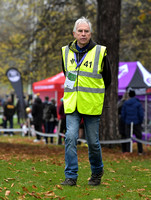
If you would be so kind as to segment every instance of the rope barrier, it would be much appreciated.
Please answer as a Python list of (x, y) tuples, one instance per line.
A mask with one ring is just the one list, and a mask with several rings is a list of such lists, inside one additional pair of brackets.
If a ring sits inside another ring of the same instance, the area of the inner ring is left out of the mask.
[(29, 131), (29, 129), (28, 128), (24, 129), (13, 129), (9, 128), (3, 129), (5, 128), (1, 129), (0, 128), (0, 132), (18, 132)]
[[(28, 131), (32, 131), (36, 132), (34, 133), (36, 134), (43, 137), (53, 137), (58, 138), (60, 136), (65, 137), (65, 134), (57, 132), (58, 133), (44, 133), (36, 131), (35, 131), (36, 130), (32, 128), (28, 129), (30, 128), (22, 129), (6, 129), (2, 128), (4, 129), (0, 129), (0, 132), (21, 132)], [(108, 140), (100, 141), (100, 144), (118, 144), (125, 143), (129, 142), (134, 141), (148, 145), (151, 145), (151, 142), (149, 141), (141, 140), (134, 137), (130, 137), (132, 138), (123, 139), (115, 140)], [(78, 141), (80, 141), (84, 143), (86, 143), (88, 142), (84, 139), (80, 139), (79, 137)]]
[(114, 140), (100, 141), (100, 144), (117, 144), (124, 143), (131, 142), (131, 140), (129, 137), (128, 139), (124, 139)]
[(58, 134), (56, 133), (43, 133), (36, 131), (35, 132), (36, 134), (43, 137), (58, 137)]
[(136, 141), (137, 142), (142, 143), (147, 145), (151, 145), (151, 142), (149, 141), (141, 140), (137, 138), (133, 137), (132, 136), (132, 140)]

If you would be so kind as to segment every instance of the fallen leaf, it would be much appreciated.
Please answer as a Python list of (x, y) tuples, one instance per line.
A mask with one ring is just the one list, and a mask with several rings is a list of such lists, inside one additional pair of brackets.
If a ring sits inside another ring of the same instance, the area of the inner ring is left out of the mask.
[(141, 188), (143, 189), (137, 189), (138, 192), (143, 191), (145, 191), (145, 189)]
[(7, 180), (15, 180), (15, 178), (7, 178)]
[(38, 188), (34, 185), (32, 185), (33, 190), (34, 189), (36, 189)]
[(49, 197), (50, 196), (55, 196), (55, 193), (52, 191), (47, 191), (45, 194), (45, 196)]
[(11, 186), (12, 188), (14, 185), (14, 183), (12, 183)]
[(87, 196), (91, 194), (88, 193), (83, 193), (83, 196)]
[(102, 182), (103, 185), (110, 185), (110, 184), (106, 182)]
[(118, 199), (122, 197), (124, 195), (122, 194), (118, 194), (114, 197), (116, 197), (116, 199)]
[(8, 189), (5, 193), (5, 196), (9, 196), (10, 192)]
[(28, 192), (29, 192), (27, 188), (26, 187), (22, 187), (23, 191)]
[(0, 198), (0, 199), (5, 200), (5, 198), (1, 197)]
[(32, 167), (32, 170), (35, 171), (36, 171), (35, 167)]
[(60, 185), (56, 185), (57, 188), (61, 190), (63, 190), (63, 189)]
[(36, 195), (33, 193), (28, 193), (29, 195), (34, 197), (38, 199), (41, 199), (41, 197)]
[(95, 199), (92, 200), (101, 200), (101, 198), (98, 199), (95, 198)]
[(15, 192), (19, 195), (22, 193), (19, 192)]
[(116, 171), (111, 168), (107, 169), (110, 171), (108, 172), (116, 173), (114, 172)]

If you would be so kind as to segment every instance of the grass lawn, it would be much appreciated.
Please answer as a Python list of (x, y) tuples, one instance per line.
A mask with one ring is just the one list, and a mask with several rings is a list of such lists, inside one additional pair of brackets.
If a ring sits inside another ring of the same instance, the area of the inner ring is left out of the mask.
[(137, 151), (136, 144), (134, 144), (134, 152), (130, 154), (122, 154), (121, 149), (117, 147), (110, 149), (103, 147), (102, 152), (103, 157), (105, 174), (102, 178), (102, 185), (93, 187), (88, 185), (88, 179), (91, 174), (88, 158), (88, 151), (87, 147), (78, 146), (79, 176), (77, 186), (61, 186), (60, 184), (64, 179), (64, 146), (50, 145), (46, 145), (42, 142), (38, 144), (33, 143), (34, 138), (28, 137), (21, 137), (19, 134), (12, 137), (5, 137), (1, 135), (0, 138), (0, 199), (9, 200), (39, 199), (78, 200), (112, 200), (116, 199), (133, 200), (147, 200), (151, 199), (151, 146), (144, 146), (145, 154), (141, 156), (137, 155)]

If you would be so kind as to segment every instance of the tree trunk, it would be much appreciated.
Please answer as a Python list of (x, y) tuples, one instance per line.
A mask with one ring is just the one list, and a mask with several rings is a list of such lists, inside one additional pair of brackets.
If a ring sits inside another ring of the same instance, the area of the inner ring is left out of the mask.
[(106, 93), (105, 102), (101, 120), (100, 127), (100, 136), (102, 140), (116, 139), (119, 137), (118, 128), (118, 112), (117, 108), (118, 90), (118, 73), (119, 53), (119, 49), (120, 27), (120, 16), (121, 4), (121, 0), (97, 0), (98, 4), (97, 9), (97, 41), (99, 44), (104, 45), (107, 47), (109, 57), (111, 66), (112, 80), (111, 86), (108, 89)]

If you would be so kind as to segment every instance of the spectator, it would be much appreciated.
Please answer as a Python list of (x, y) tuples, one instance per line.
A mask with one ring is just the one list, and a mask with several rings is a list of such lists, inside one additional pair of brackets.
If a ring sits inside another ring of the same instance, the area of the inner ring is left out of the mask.
[(27, 98), (27, 103), (28, 107), (32, 108), (33, 101), (33, 97), (30, 93)]
[[(126, 138), (125, 133), (125, 124), (123, 120), (122, 121), (121, 113), (122, 107), (125, 101), (128, 100), (129, 96), (127, 91), (126, 91), (123, 96), (118, 103), (117, 107), (118, 105), (118, 112), (119, 126), (119, 132), (123, 140), (124, 139)], [(122, 152), (125, 152), (126, 146), (126, 144), (124, 143), (120, 144), (122, 145)]]
[[(54, 132), (57, 121), (57, 110), (55, 104), (55, 102), (56, 104), (55, 99), (51, 99), (51, 102), (46, 104), (45, 104), (43, 112), (43, 120), (45, 120), (45, 131), (46, 133), (50, 133), (53, 134)], [(45, 143), (48, 144), (48, 137), (45, 137)], [(53, 143), (53, 137), (51, 137), (50, 142)]]
[[(43, 122), (45, 130), (45, 133), (50, 133), (50, 121), (49, 121), (51, 117), (52, 114), (51, 111), (52, 113), (51, 109), (51, 105), (49, 101), (49, 97), (47, 96), (46, 95), (45, 100), (43, 104)], [(48, 144), (48, 137), (45, 137), (45, 143)]]
[[(55, 127), (56, 126), (58, 121), (57, 116), (57, 111), (55, 98), (54, 100), (52, 97), (51, 102), (51, 108), (50, 106), (51, 110), (51, 118), (49, 119), (50, 125), (50, 130), (49, 128), (50, 133), (54, 133)], [(51, 143), (53, 143), (53, 137), (51, 137)]]
[[(3, 122), (4, 128), (7, 128), (7, 122), (9, 122), (9, 125), (11, 126), (9, 126), (12, 130), (13, 126), (13, 117), (15, 113), (15, 106), (13, 105), (11, 97), (8, 97), (8, 99), (5, 105), (4, 106)], [(10, 136), (11, 135), (15, 134), (13, 132), (9, 132)], [(5, 131), (4, 134), (7, 134)]]
[[(26, 100), (26, 98), (24, 95), (23, 99), (24, 97), (23, 102), (24, 105), (20, 105), (20, 100), (18, 99), (16, 106), (16, 110), (18, 122), (19, 126), (21, 121), (22, 121), (22, 124), (27, 117), (26, 110), (26, 109), (28, 106), (28, 104)], [(23, 110), (22, 107), (21, 106), (23, 106)]]
[[(60, 127), (60, 133), (61, 133), (65, 134), (66, 130), (66, 116), (64, 112), (63, 99), (62, 97), (60, 101), (61, 101), (61, 102), (59, 106), (59, 113), (61, 122)], [(59, 136), (59, 142), (58, 142), (61, 146), (62, 142), (62, 136)]]
[(47, 118), (47, 111), (49, 103), (49, 97), (47, 96), (46, 95), (45, 100), (43, 103), (43, 124), (46, 134), (47, 132), (48, 123)]
[[(42, 132), (42, 128), (43, 112), (43, 107), (42, 102), (40, 98), (41, 97), (37, 97), (34, 102), (32, 108), (33, 126), (34, 125), (36, 131), (41, 132)], [(36, 139), (33, 141), (36, 142), (40, 141), (41, 137), (40, 135), (36, 133)]]
[[(125, 138), (130, 138), (131, 121), (132, 123), (133, 121), (133, 132), (138, 139), (142, 139), (141, 125), (143, 121), (144, 117), (144, 112), (141, 104), (137, 98), (135, 96), (135, 91), (130, 89), (129, 94), (130, 99), (124, 102), (122, 109), (121, 115), (123, 122), (124, 120), (125, 126)], [(137, 142), (138, 149), (138, 153), (141, 154), (143, 153), (143, 148), (142, 143)], [(125, 148), (123, 152), (130, 152), (130, 143), (125, 143)]]

